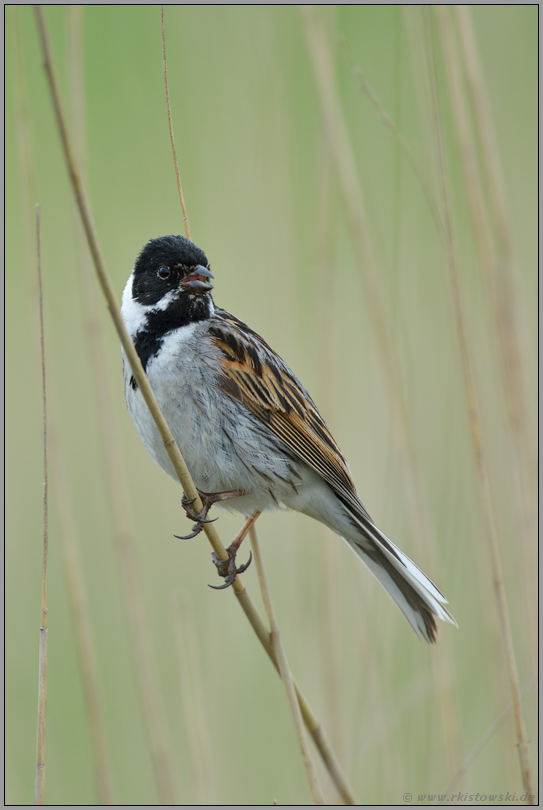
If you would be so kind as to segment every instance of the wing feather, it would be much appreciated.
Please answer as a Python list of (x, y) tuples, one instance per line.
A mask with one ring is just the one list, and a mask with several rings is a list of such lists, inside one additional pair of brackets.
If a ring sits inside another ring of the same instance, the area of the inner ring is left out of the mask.
[(223, 310), (217, 308), (211, 329), (213, 341), (221, 353), (221, 386), (224, 392), (241, 403), (306, 463), (327, 481), (332, 488), (363, 517), (371, 520), (356, 494), (355, 487), (345, 459), (310, 396), (286, 365), (261, 337), (241, 321)]

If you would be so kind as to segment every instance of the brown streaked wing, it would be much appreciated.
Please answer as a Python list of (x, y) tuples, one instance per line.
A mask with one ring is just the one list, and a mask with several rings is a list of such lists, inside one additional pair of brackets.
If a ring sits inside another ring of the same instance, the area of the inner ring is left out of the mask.
[(221, 386), (224, 392), (240, 402), (305, 462), (358, 509), (365, 511), (356, 494), (354, 483), (348, 470), (347, 464), (316, 407), (286, 365), (260, 337), (242, 322), (223, 310), (217, 309), (210, 330), (214, 344), (220, 349), (223, 380)]

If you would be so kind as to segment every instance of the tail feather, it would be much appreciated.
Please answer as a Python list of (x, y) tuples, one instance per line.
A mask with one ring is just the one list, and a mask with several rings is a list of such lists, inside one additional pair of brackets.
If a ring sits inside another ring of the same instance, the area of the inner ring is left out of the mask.
[(387, 591), (411, 625), (418, 637), (432, 643), (436, 643), (438, 630), (435, 617), (458, 626), (455, 619), (443, 605), (448, 601), (430, 579), (371, 522), (365, 519), (361, 520), (354, 516), (363, 530), (364, 539), (355, 540), (353, 535), (345, 539)]

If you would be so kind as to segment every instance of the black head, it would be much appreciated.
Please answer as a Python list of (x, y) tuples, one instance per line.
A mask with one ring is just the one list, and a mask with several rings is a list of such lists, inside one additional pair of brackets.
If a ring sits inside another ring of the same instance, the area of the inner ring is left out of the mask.
[[(137, 258), (131, 278), (131, 288), (128, 283), (123, 296), (123, 314), (143, 366), (146, 371), (149, 361), (159, 353), (167, 334), (182, 327), (208, 319), (213, 315), (214, 307), (210, 292), (212, 286), (208, 280), (212, 277), (206, 255), (189, 240), (181, 236), (172, 235), (149, 240)], [(133, 389), (137, 387), (133, 376), (130, 382)], [(132, 302), (140, 306), (133, 307)]]
[(179, 235), (171, 235), (150, 240), (143, 248), (135, 263), (133, 274), (132, 297), (139, 303), (147, 306), (156, 304), (169, 292), (179, 290), (180, 295), (201, 296), (209, 292), (213, 288), (208, 279), (213, 277), (210, 272), (207, 258), (203, 251), (187, 239)]

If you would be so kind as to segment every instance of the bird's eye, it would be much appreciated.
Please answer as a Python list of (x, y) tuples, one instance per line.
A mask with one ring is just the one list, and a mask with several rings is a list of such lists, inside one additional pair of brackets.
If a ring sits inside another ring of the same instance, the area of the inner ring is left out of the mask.
[(170, 272), (171, 272), (169, 268), (165, 266), (160, 266), (158, 269), (157, 273), (158, 277), (164, 280), (168, 278), (170, 276)]

